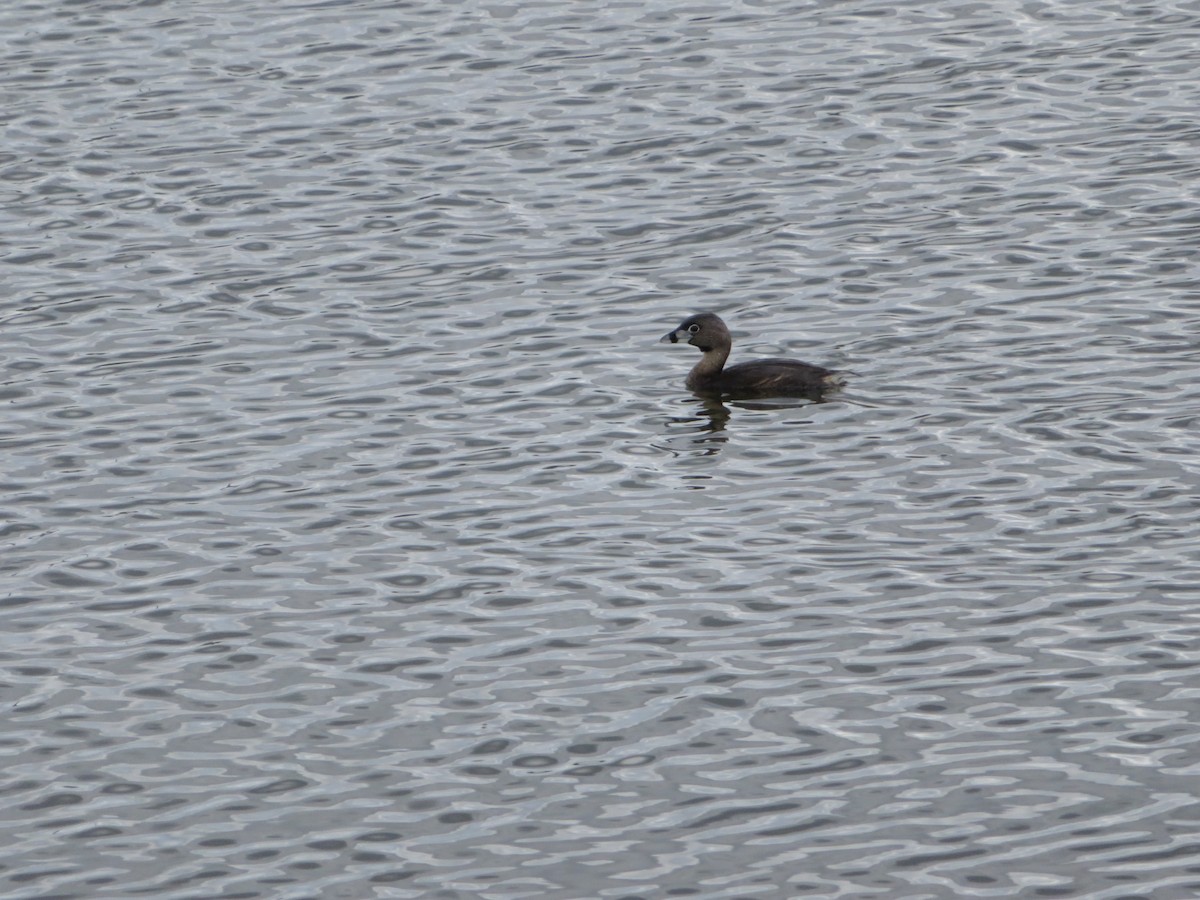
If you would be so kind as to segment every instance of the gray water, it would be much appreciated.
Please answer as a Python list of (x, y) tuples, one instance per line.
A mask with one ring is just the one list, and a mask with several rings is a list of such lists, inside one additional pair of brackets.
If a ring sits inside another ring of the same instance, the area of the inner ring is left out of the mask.
[[(533, 2), (120, 2), (14, 2), (0, 12), (4, 137), (0, 150), (2, 425), (0, 897), (16, 898), (449, 898), (581, 900), (1024, 897), (1185, 898), (1200, 895), (1200, 498), (1200, 272), (1200, 2)], [(826, 403), (704, 404), (682, 387), (696, 351), (655, 342), (687, 312), (717, 309), (735, 330), (735, 358), (784, 354), (851, 371), (847, 391)]]

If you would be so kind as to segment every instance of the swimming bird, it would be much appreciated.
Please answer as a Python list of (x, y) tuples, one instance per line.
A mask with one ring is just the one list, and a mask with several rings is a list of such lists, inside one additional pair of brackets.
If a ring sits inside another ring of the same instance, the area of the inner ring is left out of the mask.
[(816, 400), (844, 385), (842, 377), (834, 370), (792, 359), (774, 358), (749, 361), (726, 367), (733, 340), (724, 321), (715, 314), (706, 311), (686, 318), (678, 327), (661, 338), (659, 343), (676, 343), (683, 340), (702, 351), (701, 360), (693, 367), (686, 380), (686, 386), (698, 395), (743, 399), (774, 397), (801, 397)]

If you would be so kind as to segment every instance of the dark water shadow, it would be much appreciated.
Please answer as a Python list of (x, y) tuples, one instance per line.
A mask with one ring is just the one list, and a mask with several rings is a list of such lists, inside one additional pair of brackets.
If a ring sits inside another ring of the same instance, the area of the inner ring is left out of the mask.
[(823, 400), (816, 401), (800, 398), (782, 398), (747, 400), (724, 400), (713, 397), (696, 396), (687, 403), (691, 405), (688, 414), (672, 415), (667, 427), (685, 429), (688, 433), (688, 441), (695, 447), (700, 447), (705, 455), (712, 455), (719, 452), (732, 435), (739, 411), (787, 411), (810, 408), (829, 401)]

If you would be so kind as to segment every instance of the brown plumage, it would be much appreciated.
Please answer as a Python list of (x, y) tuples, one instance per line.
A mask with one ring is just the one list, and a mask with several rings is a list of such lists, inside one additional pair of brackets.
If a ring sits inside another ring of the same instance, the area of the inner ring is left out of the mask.
[(703, 355), (687, 377), (686, 386), (696, 394), (741, 399), (776, 397), (800, 397), (817, 400), (843, 385), (842, 377), (833, 370), (795, 360), (779, 358), (765, 359), (725, 366), (731, 350), (732, 340), (726, 324), (714, 313), (699, 313), (688, 318), (661, 339), (662, 343), (676, 343), (682, 340), (699, 348)]

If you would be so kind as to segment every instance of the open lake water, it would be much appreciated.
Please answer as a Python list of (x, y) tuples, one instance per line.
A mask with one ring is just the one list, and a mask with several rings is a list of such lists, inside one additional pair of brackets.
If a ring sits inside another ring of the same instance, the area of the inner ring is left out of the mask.
[[(1017, 0), (637, 2), (15, 0), (0, 10), (1, 566), (0, 897), (10, 900), (133, 898), (596, 900), (859, 898), (1193, 898), (1200, 886), (1200, 2)], [(787, 355), (850, 371), (848, 390), (828, 403), (703, 403), (682, 387), (696, 350), (656, 342), (686, 314), (707, 308), (730, 321), (736, 359)]]

